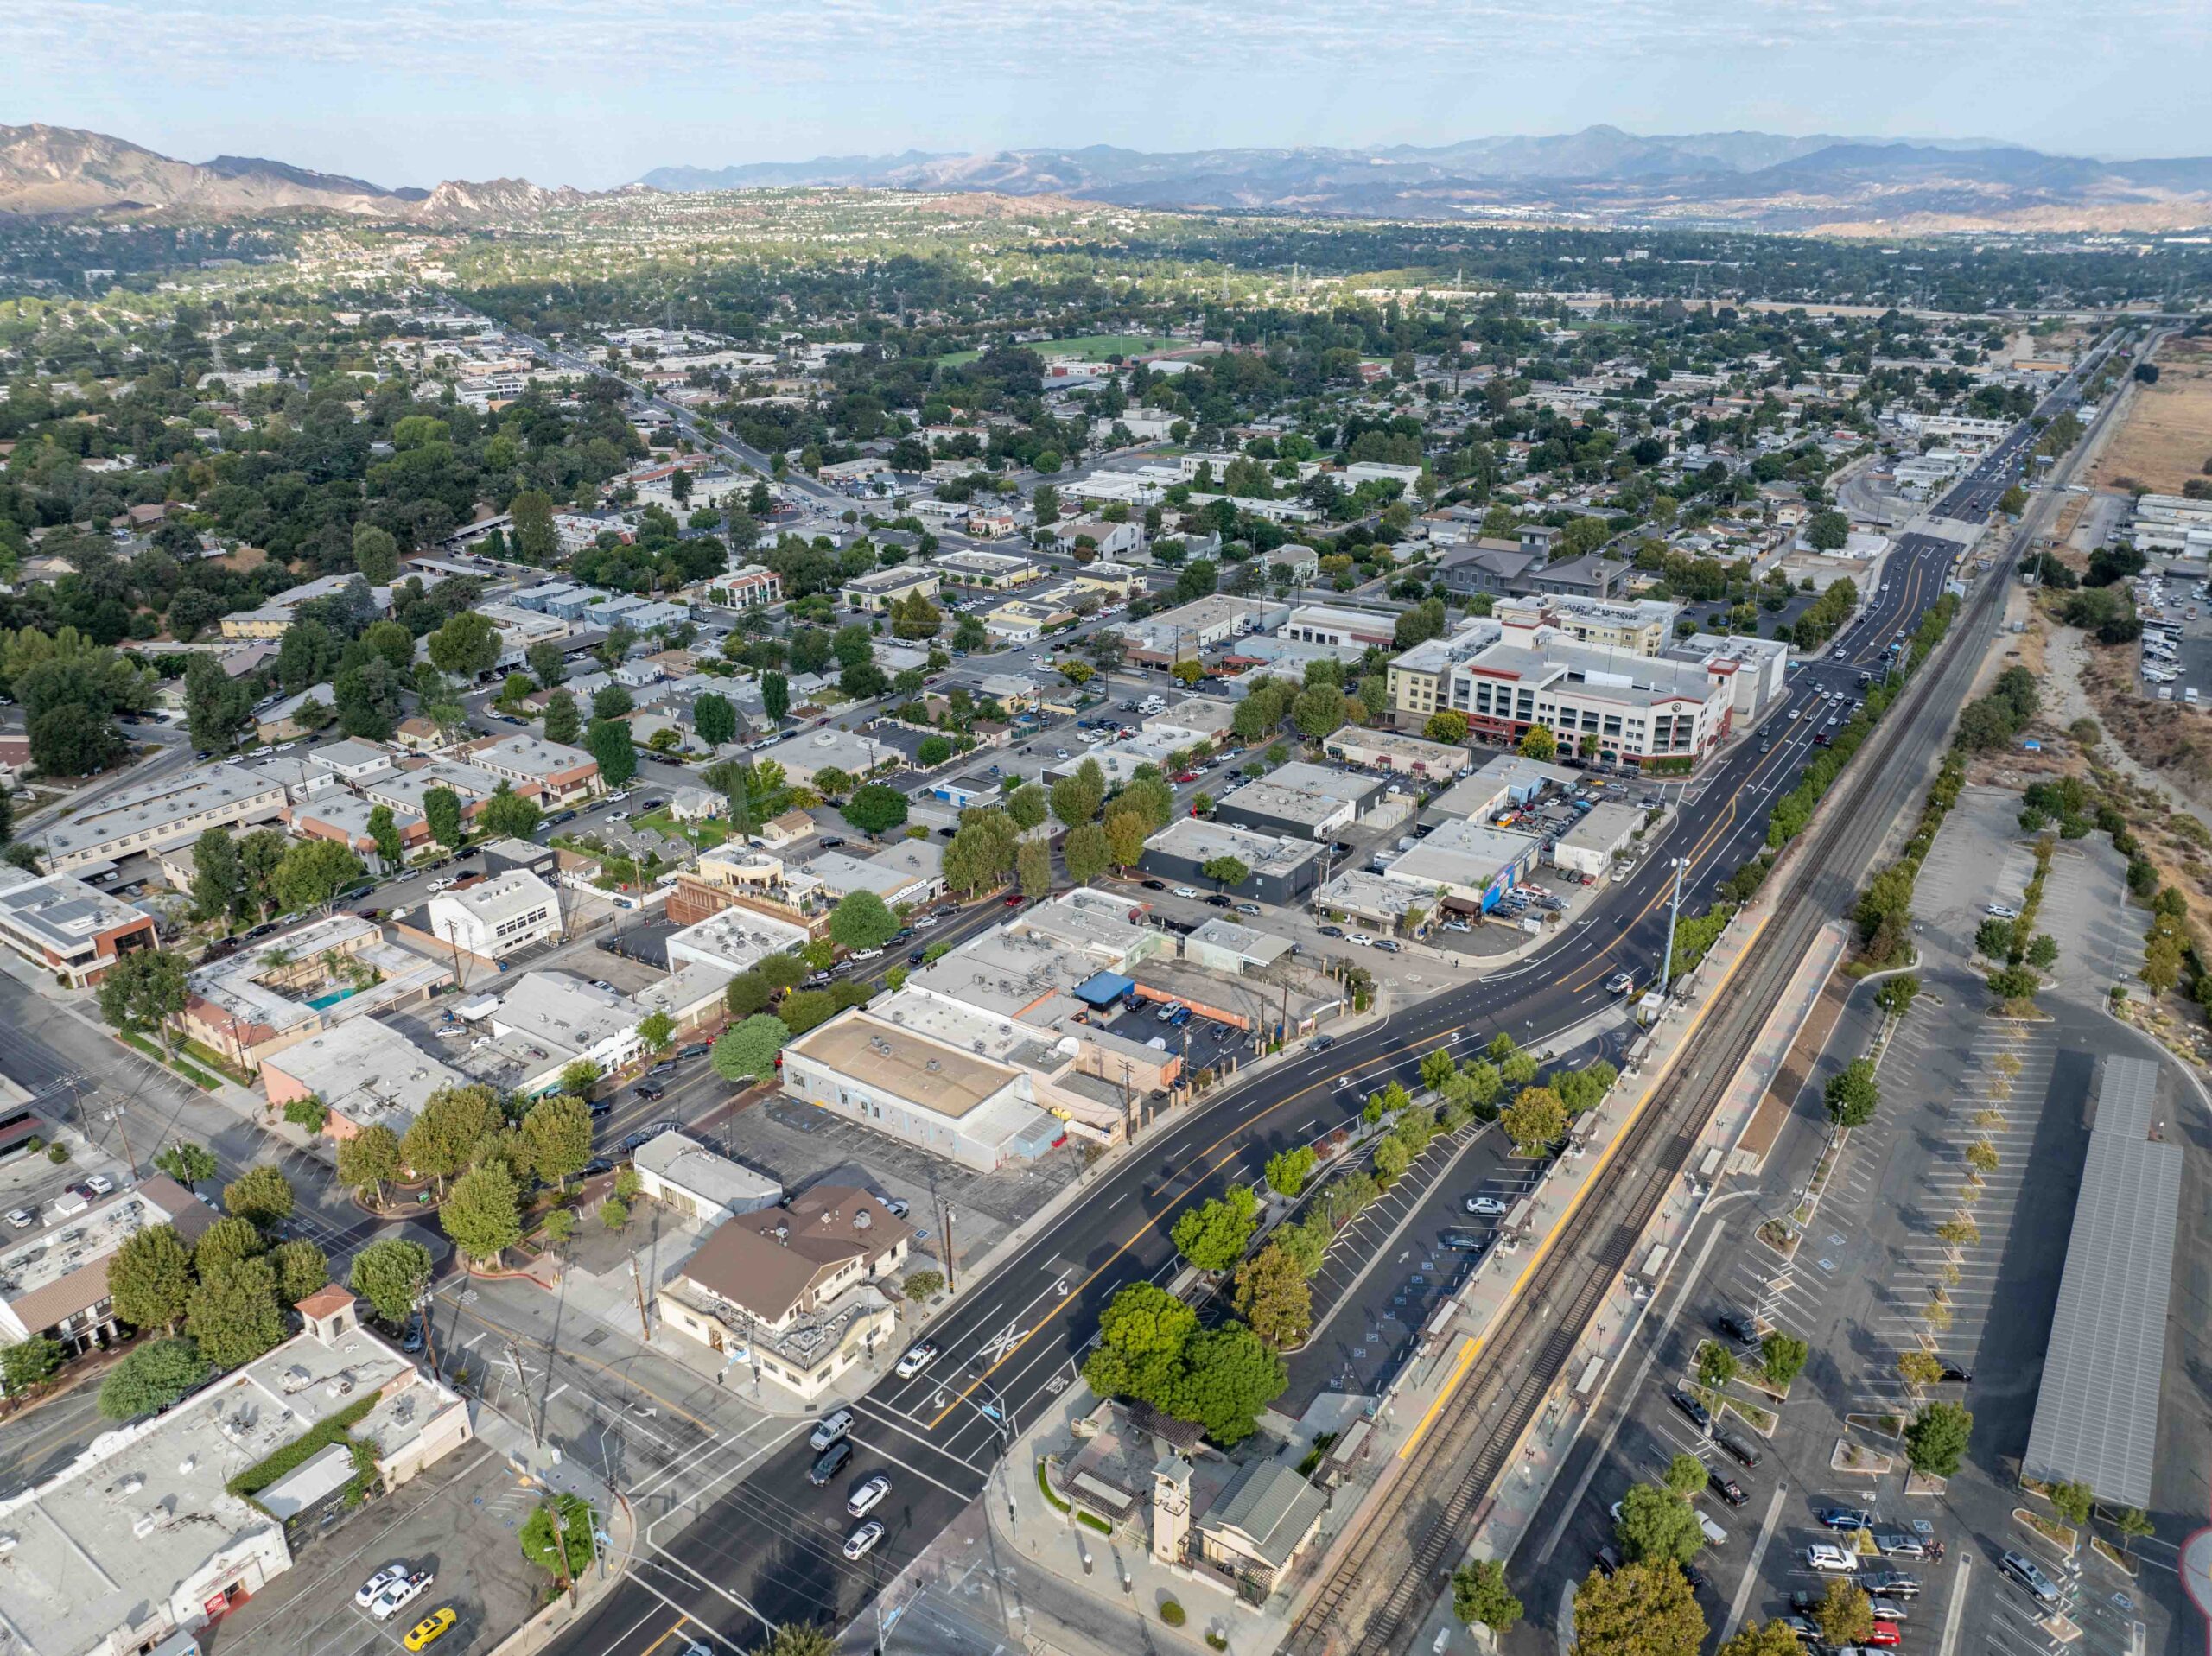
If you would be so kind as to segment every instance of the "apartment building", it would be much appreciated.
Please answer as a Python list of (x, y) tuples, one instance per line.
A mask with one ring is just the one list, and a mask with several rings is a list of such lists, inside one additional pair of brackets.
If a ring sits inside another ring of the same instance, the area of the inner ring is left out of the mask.
[(209, 827), (232, 828), (275, 822), (288, 803), (285, 786), (231, 763), (194, 767), (176, 776), (124, 789), (87, 803), (78, 814), (39, 831), (35, 841), (48, 868), (59, 872), (97, 862), (115, 861), (135, 853), (152, 853), (194, 841)]
[(534, 873), (518, 869), (436, 895), (428, 904), (431, 933), (441, 941), (484, 958), (499, 959), (542, 941), (556, 941), (563, 933), (561, 904), (554, 889)]

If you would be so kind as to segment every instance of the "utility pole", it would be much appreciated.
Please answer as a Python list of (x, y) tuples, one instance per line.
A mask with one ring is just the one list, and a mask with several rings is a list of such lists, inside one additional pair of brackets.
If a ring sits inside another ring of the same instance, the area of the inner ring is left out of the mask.
[[(564, 1518), (556, 1498), (549, 1491), (541, 1497), (540, 1510), (548, 1513), (550, 1521), (556, 1569), (562, 1589), (569, 1596), (572, 1609), (577, 1605), (576, 1586), (569, 1567)], [(587, 1524), (591, 1521), (588, 1514)]]
[(651, 1343), (650, 1326), (641, 1280), (633, 1253), (630, 1262), (636, 1302), (640, 1320), (641, 1337), (647, 1345)]
[(1675, 879), (1669, 912), (1666, 947), (1661, 962), (1659, 974), (1659, 989), (1663, 997), (1670, 993), (1671, 968), (1681, 890), (1682, 875), (1688, 862), (1688, 858), (1675, 858)]
[(122, 1137), (131, 1180), (135, 1183), (137, 1176), (135, 1152), (131, 1147), (127, 1128), (127, 1111), (124, 1105), (119, 1104), (111, 1108), (110, 1116), (116, 1123)]
[(955, 1209), (947, 1202), (943, 1208), (945, 1248), (944, 1263), (948, 1293), (956, 1293), (954, 1232)]

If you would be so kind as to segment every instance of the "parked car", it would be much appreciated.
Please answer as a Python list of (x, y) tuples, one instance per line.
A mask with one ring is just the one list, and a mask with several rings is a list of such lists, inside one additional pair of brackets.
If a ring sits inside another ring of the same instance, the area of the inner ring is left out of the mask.
[(1747, 1313), (1733, 1309), (1721, 1311), (1715, 1318), (1715, 1325), (1723, 1334), (1746, 1344), (1756, 1343), (1761, 1339), (1756, 1323)]
[(355, 1600), (357, 1607), (365, 1610), (388, 1588), (407, 1578), (408, 1568), (403, 1564), (392, 1564), (380, 1570), (367, 1579), (357, 1591)]
[(1868, 1592), (1879, 1598), (1908, 1601), (1917, 1596), (1922, 1589), (1918, 1578), (1908, 1573), (1892, 1570), (1874, 1573), (1861, 1583)]
[(455, 1611), (449, 1606), (439, 1609), (414, 1626), (403, 1639), (404, 1647), (410, 1653), (419, 1653), (440, 1639), (453, 1627), (457, 1618)]
[(1854, 1574), (1857, 1567), (1854, 1557), (1842, 1547), (1826, 1543), (1818, 1543), (1807, 1547), (1803, 1555), (1808, 1567), (1816, 1572), (1830, 1574)]
[(369, 1604), (369, 1614), (377, 1621), (387, 1621), (428, 1590), (435, 1577), (431, 1571), (416, 1570), (386, 1586)]
[(1615, 1548), (1609, 1544), (1601, 1546), (1592, 1558), (1592, 1567), (1602, 1576), (1611, 1579), (1622, 1566), (1623, 1560)]
[(856, 1527), (842, 1545), (842, 1555), (849, 1561), (858, 1561), (875, 1546), (887, 1531), (882, 1521), (871, 1519)]
[(1501, 1198), (1485, 1195), (1473, 1195), (1464, 1198), (1463, 1209), (1467, 1214), (1486, 1216), (1501, 1216), (1507, 1211), (1508, 1204)]
[(1928, 1557), (1928, 1547), (1916, 1535), (1904, 1532), (1878, 1532), (1874, 1538), (1877, 1548), (1883, 1556), (1923, 1559)]
[(1873, 1514), (1862, 1509), (1834, 1507), (1821, 1509), (1817, 1514), (1819, 1521), (1829, 1530), (1854, 1532), (1860, 1530), (1871, 1529), (1876, 1520)]
[(11, 1227), (18, 1229), (28, 1228), (35, 1223), (35, 1215), (29, 1209), (19, 1208), (9, 1211), (6, 1215), (6, 1221)]
[(1732, 1507), (1740, 1507), (1747, 1501), (1748, 1496), (1739, 1483), (1728, 1475), (1714, 1469), (1708, 1469), (1707, 1487), (1716, 1495)]
[(1669, 1391), (1669, 1399), (1677, 1409), (1699, 1427), (1701, 1432), (1709, 1431), (1712, 1424), (1711, 1415), (1703, 1405), (1688, 1393), (1678, 1388)]
[(2059, 1597), (2058, 1589), (2048, 1576), (2034, 1561), (2018, 1552), (2009, 1551), (2001, 1555), (1999, 1568), (2030, 1593), (2044, 1607), (2056, 1606)]
[(847, 1504), (849, 1514), (856, 1517), (864, 1516), (887, 1496), (892, 1488), (888, 1476), (879, 1473), (870, 1476), (856, 1485), (849, 1495)]
[(1332, 924), (1324, 924), (1317, 929), (1320, 936), (1334, 938), (1343, 938), (1346, 935), (1341, 927)]

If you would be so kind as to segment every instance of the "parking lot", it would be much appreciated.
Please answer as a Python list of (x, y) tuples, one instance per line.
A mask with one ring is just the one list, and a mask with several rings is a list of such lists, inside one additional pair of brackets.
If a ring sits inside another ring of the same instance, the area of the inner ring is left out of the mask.
[[(392, 1494), (350, 1512), (334, 1507), (330, 1519), (294, 1536), (294, 1568), (198, 1637), (210, 1656), (353, 1655), (402, 1648), (401, 1639), (414, 1623), (442, 1606), (456, 1610), (456, 1624), (437, 1647), (459, 1653), (488, 1651), (535, 1611), (549, 1583), (543, 1572), (523, 1558), (518, 1532), (540, 1498), (518, 1481), (499, 1453), (472, 1443)], [(377, 1621), (354, 1602), (362, 1583), (390, 1564), (434, 1572), (435, 1578), (421, 1596), (385, 1621)]]
[(2212, 707), (2212, 598), (2208, 598), (2202, 572), (2181, 568), (2169, 570), (2149, 569), (2133, 582), (2144, 631), (2139, 651), (2145, 692), (2164, 701), (2185, 704), (2192, 689), (2199, 705)]

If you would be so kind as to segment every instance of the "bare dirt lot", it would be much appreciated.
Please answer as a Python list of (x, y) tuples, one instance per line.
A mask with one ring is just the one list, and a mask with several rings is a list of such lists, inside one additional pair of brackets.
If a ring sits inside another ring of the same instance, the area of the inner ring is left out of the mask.
[(2094, 485), (2120, 488), (2139, 485), (2156, 492), (2180, 494), (2187, 479), (2203, 476), (2207, 460), (2212, 460), (2212, 340), (2175, 339), (2161, 348), (2155, 359), (2162, 373), (2158, 384), (2136, 386), (2123, 424), (2104, 449), (2092, 478)]

